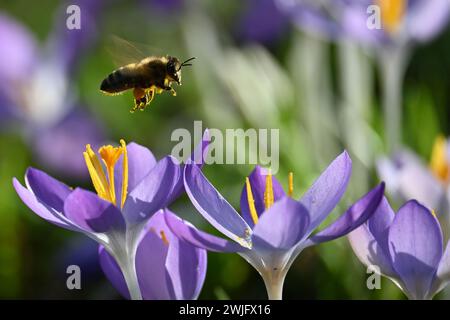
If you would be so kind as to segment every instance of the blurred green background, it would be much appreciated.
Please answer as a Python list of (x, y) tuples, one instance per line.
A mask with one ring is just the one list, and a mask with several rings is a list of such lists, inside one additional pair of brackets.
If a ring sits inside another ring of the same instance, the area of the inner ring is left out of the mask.
[[(168, 154), (176, 143), (170, 140), (172, 131), (180, 127), (193, 132), (193, 120), (203, 120), (203, 128), (276, 128), (280, 130), (280, 169), (277, 177), (286, 187), (288, 171), (295, 173), (295, 195), (299, 197), (333, 158), (344, 149), (348, 149), (354, 162), (352, 181), (343, 201), (333, 214), (333, 219), (378, 181), (373, 165), (376, 158), (385, 153), (380, 97), (379, 74), (369, 51), (313, 37), (294, 27), (287, 19), (278, 33), (268, 40), (253, 39), (241, 32), (242, 23), (254, 2), (246, 1), (181, 1), (105, 1), (95, 18), (97, 28), (94, 42), (79, 54), (76, 70), (70, 74), (70, 88), (82, 111), (86, 111), (101, 129), (103, 142), (116, 142), (122, 138), (145, 145), (158, 157)], [(75, 176), (53, 167), (37, 157), (32, 150), (33, 141), (24, 137), (29, 122), (12, 117), (0, 132), (0, 298), (38, 298), (91, 299), (120, 298), (102, 274), (96, 260), (96, 244), (84, 237), (46, 223), (22, 204), (12, 187), (11, 177), (22, 179), (27, 166), (35, 166), (74, 186), (80, 185), (92, 189), (87, 173)], [(414, 48), (406, 71), (403, 95), (403, 136), (405, 144), (428, 160), (436, 134), (449, 135), (450, 81), (448, 75), (450, 68), (450, 32), (448, 28), (430, 43)], [(285, 299), (402, 299), (403, 295), (391, 282), (383, 278), (381, 290), (368, 290), (366, 286), (366, 269), (353, 254), (347, 238), (304, 250), (287, 275), (284, 293)], [(150, 107), (143, 112), (129, 113), (132, 103), (131, 93), (113, 97), (103, 95), (98, 91), (102, 79), (116, 67), (107, 49), (110, 35), (149, 45), (158, 51), (185, 59), (195, 55), (194, 67), (183, 69), (183, 85), (177, 88), (177, 98), (167, 94), (157, 95)], [(255, 270), (237, 255), (208, 253), (208, 272), (200, 299), (266, 299), (264, 284)], [(60, 1), (44, 0), (40, 2), (1, 0), (0, 11), (26, 28), (42, 46), (56, 28), (65, 28), (64, 20), (59, 24), (54, 20), (62, 6)], [(216, 165), (205, 167), (206, 175), (237, 209), (245, 176), (253, 169), (251, 165)], [(215, 232), (195, 211), (185, 195), (170, 208), (202, 229)], [(357, 83), (343, 83), (343, 54), (348, 48), (359, 63)], [(69, 291), (66, 287), (66, 267), (71, 264), (82, 265), (82, 290)], [(361, 146), (351, 144), (360, 138), (358, 131), (349, 133), (351, 122), (359, 123), (365, 135)], [(349, 92), (358, 91), (363, 105), (353, 108), (348, 101)], [(43, 146), (50, 152), (55, 147), (50, 141)], [(81, 152), (69, 155), (82, 161)], [(49, 81), (48, 90), (55, 84)]]

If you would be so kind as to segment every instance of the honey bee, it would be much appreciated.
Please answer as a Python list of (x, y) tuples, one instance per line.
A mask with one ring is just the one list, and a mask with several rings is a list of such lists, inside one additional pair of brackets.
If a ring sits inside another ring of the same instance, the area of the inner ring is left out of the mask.
[(133, 89), (134, 103), (134, 107), (129, 111), (132, 112), (139, 110), (143, 111), (148, 104), (153, 100), (155, 94), (159, 94), (165, 91), (169, 91), (174, 96), (176, 96), (176, 92), (171, 86), (174, 82), (181, 86), (181, 68), (187, 66), (193, 66), (189, 62), (196, 58), (193, 57), (182, 62), (176, 57), (168, 56), (149, 56), (136, 63), (130, 63), (115, 70), (106, 77), (101, 84), (100, 89), (104, 94), (113, 95), (119, 94), (129, 89)]

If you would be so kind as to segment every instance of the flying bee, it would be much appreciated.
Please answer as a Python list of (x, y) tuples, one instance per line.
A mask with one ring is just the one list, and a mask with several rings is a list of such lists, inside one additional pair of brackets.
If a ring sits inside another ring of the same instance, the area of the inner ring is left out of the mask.
[(165, 56), (161, 57), (151, 56), (141, 60), (140, 62), (128, 64), (115, 70), (106, 77), (101, 83), (100, 90), (106, 94), (112, 95), (119, 94), (129, 89), (133, 89), (134, 101), (134, 106), (129, 112), (133, 112), (138, 109), (142, 111), (153, 99), (156, 93), (160, 94), (164, 91), (170, 91), (173, 96), (176, 96), (176, 92), (171, 86), (174, 82), (181, 86), (181, 68), (187, 66), (193, 66), (189, 62), (196, 58), (193, 57), (181, 63), (177, 57)]

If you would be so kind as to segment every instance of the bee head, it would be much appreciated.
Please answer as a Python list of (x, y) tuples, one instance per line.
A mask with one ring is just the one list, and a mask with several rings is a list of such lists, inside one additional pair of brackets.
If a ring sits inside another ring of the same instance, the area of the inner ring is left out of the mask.
[(185, 66), (190, 66), (193, 64), (187, 63), (190, 61), (196, 58), (194, 57), (189, 59), (181, 63), (180, 60), (175, 57), (170, 57), (169, 55), (167, 65), (167, 73), (169, 77), (179, 84), (181, 84), (181, 68)]

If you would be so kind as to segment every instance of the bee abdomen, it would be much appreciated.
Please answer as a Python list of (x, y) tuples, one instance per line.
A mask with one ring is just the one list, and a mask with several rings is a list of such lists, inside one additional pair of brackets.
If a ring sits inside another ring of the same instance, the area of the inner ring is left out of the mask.
[(130, 77), (126, 75), (126, 72), (124, 72), (123, 67), (114, 71), (110, 74), (103, 80), (101, 84), (100, 89), (101, 90), (108, 93), (115, 93), (123, 91), (131, 88), (134, 86), (132, 82)]

